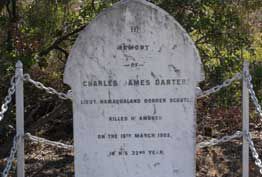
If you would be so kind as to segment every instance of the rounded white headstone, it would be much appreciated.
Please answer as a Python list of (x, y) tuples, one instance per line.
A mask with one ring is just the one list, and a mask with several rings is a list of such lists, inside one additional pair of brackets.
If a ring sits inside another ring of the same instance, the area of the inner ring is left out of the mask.
[(119, 2), (103, 12), (81, 32), (72, 50), (66, 65), (64, 82), (71, 86), (73, 94), (75, 164), (75, 177), (195, 177), (195, 100), (196, 96), (195, 89), (199, 81), (203, 80), (203, 73), (201, 69), (201, 61), (195, 46), (184, 29), (168, 13), (148, 2), (141, 0), (129, 0)]

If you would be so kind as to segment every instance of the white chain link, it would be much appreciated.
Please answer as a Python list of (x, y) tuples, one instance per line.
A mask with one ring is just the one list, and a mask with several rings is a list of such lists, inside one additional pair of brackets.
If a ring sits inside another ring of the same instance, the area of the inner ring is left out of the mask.
[(245, 77), (248, 83), (249, 90), (251, 98), (256, 108), (256, 110), (260, 117), (262, 118), (262, 112), (261, 105), (260, 105), (257, 97), (256, 96), (256, 92), (255, 94), (254, 88), (252, 82), (252, 77), (249, 73), (245, 73)]
[(15, 136), (13, 140), (13, 144), (11, 149), (10, 154), (8, 158), (6, 166), (3, 171), (2, 176), (3, 177), (7, 177), (11, 169), (13, 162), (15, 158), (15, 155), (17, 151), (17, 144), (18, 136)]
[(33, 142), (37, 143), (41, 143), (52, 146), (59, 148), (70, 150), (74, 149), (73, 148), (73, 145), (68, 145), (60, 142), (52, 141), (46, 139), (31, 135), (30, 133), (26, 133), (25, 135), (25, 139), (30, 140)]
[(245, 137), (249, 144), (250, 149), (252, 153), (253, 158), (255, 159), (255, 163), (260, 170), (259, 171), (262, 176), (262, 162), (259, 158), (259, 156), (256, 149), (254, 145), (254, 142), (252, 141), (252, 137), (250, 133), (245, 133)]
[(23, 80), (24, 78), (24, 80), (29, 82), (31, 83), (36, 87), (42, 90), (45, 90), (47, 93), (57, 95), (59, 98), (64, 100), (71, 99), (71, 90), (69, 90), (67, 94), (56, 91), (54, 88), (48, 87), (47, 87), (43, 84), (41, 82), (35, 81), (32, 79), (31, 78), (29, 74), (24, 74)]
[(8, 90), (8, 93), (4, 100), (4, 104), (2, 104), (0, 114), (0, 122), (4, 117), (4, 113), (8, 110), (8, 106), (12, 100), (12, 96), (15, 92), (16, 78), (14, 75), (11, 79), (10, 84), (10, 86)]
[(209, 141), (202, 142), (197, 144), (197, 149), (201, 149), (202, 148), (214, 146), (218, 144), (228, 142), (236, 138), (238, 138), (242, 137), (242, 134), (244, 134), (240, 131), (238, 131), (233, 134), (234, 135), (225, 136), (219, 139), (212, 139)]
[(201, 91), (203, 92), (199, 94), (197, 98), (201, 98), (207, 96), (211, 94), (219, 91), (223, 88), (228, 86), (232, 84), (233, 81), (240, 80), (242, 78), (242, 74), (241, 73), (237, 73), (231, 78), (226, 80), (220, 85), (218, 85), (208, 90), (204, 91)]

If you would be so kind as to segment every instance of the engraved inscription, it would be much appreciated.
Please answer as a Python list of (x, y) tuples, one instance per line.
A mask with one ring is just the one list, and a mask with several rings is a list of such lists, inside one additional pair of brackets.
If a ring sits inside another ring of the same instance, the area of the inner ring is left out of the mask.
[(66, 67), (64, 82), (71, 85), (74, 115), (75, 171), (74, 177), (195, 177), (195, 101), (196, 97), (195, 88), (202, 79), (201, 68), (201, 62), (195, 47), (184, 29), (168, 14), (151, 3), (144, 0), (124, 0), (115, 4), (110, 10), (106, 10), (100, 15), (81, 33), (69, 57)]
[(126, 51), (148, 51), (149, 49), (149, 45), (143, 44), (130, 44), (125, 43), (121, 44), (117, 46), (117, 50)]
[(141, 32), (141, 30), (139, 26), (131, 26), (131, 32), (133, 33), (137, 33)]

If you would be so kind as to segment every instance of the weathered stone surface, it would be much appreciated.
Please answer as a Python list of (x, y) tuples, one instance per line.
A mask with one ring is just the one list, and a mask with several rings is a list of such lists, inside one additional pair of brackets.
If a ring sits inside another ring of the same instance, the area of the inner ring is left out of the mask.
[(141, 0), (130, 0), (117, 3), (113, 7), (102, 12), (79, 36), (72, 50), (66, 66), (64, 82), (70, 85), (73, 91), (74, 131), (75, 159), (75, 177), (194, 177), (195, 173), (195, 90), (197, 83), (203, 79), (201, 68), (201, 62), (196, 49), (188, 35), (176, 21), (164, 11), (148, 2)]

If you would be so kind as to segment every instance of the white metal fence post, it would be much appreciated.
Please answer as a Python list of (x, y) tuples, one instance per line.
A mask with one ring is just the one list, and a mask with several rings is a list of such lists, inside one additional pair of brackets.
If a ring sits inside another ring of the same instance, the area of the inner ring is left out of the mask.
[(17, 146), (17, 177), (23, 177), (25, 176), (24, 163), (25, 163), (24, 156), (24, 96), (23, 79), (23, 65), (21, 61), (18, 61), (16, 64), (16, 77), (17, 75), (16, 84), (16, 131), (18, 137)]
[(242, 167), (243, 173), (242, 177), (249, 177), (249, 145), (247, 140), (246, 139), (245, 134), (249, 132), (249, 94), (248, 83), (246, 79), (247, 75), (249, 72), (249, 63), (246, 61), (244, 61), (243, 72), (243, 83), (242, 102), (242, 106), (243, 110), (242, 114), (243, 128), (243, 139), (242, 158)]

